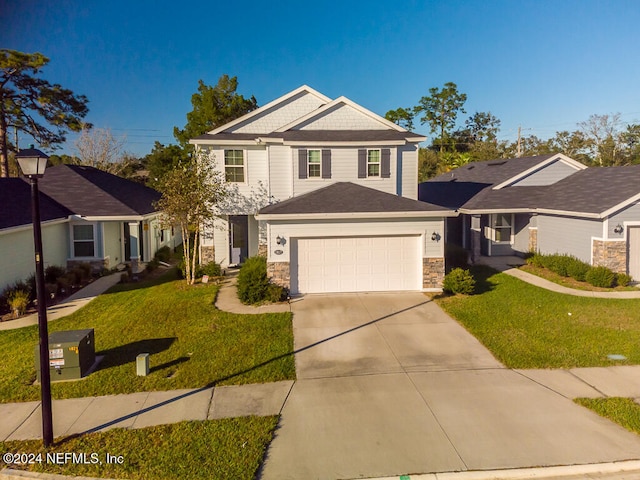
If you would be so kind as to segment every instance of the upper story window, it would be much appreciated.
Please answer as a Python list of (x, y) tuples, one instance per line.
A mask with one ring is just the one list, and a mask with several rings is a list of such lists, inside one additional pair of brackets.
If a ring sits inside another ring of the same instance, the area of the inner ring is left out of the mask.
[(93, 224), (83, 224), (79, 225), (73, 225), (73, 257), (95, 257), (95, 243), (94, 228)]
[(308, 150), (307, 153), (308, 157), (307, 160), (308, 174), (308, 178), (321, 178), (321, 150)]
[(226, 182), (241, 183), (245, 182), (243, 150), (225, 150), (225, 178)]
[(376, 149), (377, 150), (367, 150), (367, 177), (380, 177), (380, 163), (381, 159), (380, 150)]

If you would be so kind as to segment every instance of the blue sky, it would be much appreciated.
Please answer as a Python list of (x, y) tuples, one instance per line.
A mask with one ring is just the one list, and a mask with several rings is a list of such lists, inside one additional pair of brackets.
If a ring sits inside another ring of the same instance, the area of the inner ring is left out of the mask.
[[(520, 124), (524, 134), (548, 138), (559, 130), (571, 130), (592, 114), (620, 113), (624, 123), (640, 123), (640, 5), (637, 0), (581, 1), (398, 1), (380, 0), (325, 2), (261, 1), (207, 2), (146, 1), (0, 0), (0, 47), (44, 54), (51, 59), (42, 76), (90, 99), (87, 121), (118, 136), (127, 135), (126, 150), (139, 156), (149, 153), (155, 140), (174, 144), (173, 126), (183, 127), (199, 79), (212, 86), (223, 73), (239, 77), (239, 94), (255, 96), (260, 106), (305, 83), (332, 98), (343, 95), (383, 116), (391, 108), (414, 106), (429, 90), (452, 80), (468, 96), (461, 122), (476, 111), (490, 111), (502, 121), (500, 138), (514, 140)], [(73, 134), (62, 151), (73, 154)], [(428, 127), (417, 125), (416, 132), (428, 134)]]

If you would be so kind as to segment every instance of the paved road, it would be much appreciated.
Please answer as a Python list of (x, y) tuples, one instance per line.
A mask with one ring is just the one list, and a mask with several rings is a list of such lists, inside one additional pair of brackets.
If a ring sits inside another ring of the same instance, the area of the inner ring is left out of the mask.
[(540, 372), (509, 370), (500, 365), (483, 346), (423, 294), (354, 294), (327, 296), (307, 296), (292, 304), (298, 378), (284, 406), (280, 424), (268, 452), (261, 476), (262, 480), (307, 479), (342, 479), (393, 476), (409, 474), (584, 464), (640, 459), (640, 438), (581, 407), (559, 392), (567, 382), (555, 377), (556, 389), (544, 387), (545, 376)]

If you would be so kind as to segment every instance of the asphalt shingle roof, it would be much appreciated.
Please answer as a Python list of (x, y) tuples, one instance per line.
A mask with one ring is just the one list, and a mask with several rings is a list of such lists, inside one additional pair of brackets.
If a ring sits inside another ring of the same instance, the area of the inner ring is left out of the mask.
[(338, 182), (323, 188), (260, 209), (260, 214), (314, 214), (337, 213), (372, 213), (395, 212), (449, 212), (450, 210), (444, 207), (402, 197), (348, 182)]
[(541, 209), (596, 214), (600, 214), (640, 193), (640, 165), (617, 167), (593, 167), (578, 171), (553, 184), (546, 186), (509, 186), (496, 190), (491, 188), (505, 181), (552, 157), (553, 155), (542, 156), (484, 162), (475, 162), (434, 178), (419, 185), (419, 199), (425, 201), (455, 209), (463, 209), (475, 211), (500, 210), (528, 210)]
[[(32, 223), (31, 206), (31, 192), (29, 183), (21, 178), (0, 178), (0, 229), (29, 225)], [(44, 222), (59, 219), (67, 218), (72, 212), (41, 192), (39, 197), (41, 221)]]
[(160, 193), (146, 186), (88, 166), (66, 165), (58, 165), (48, 169), (39, 183), (40, 190), (78, 215), (89, 216), (134, 216), (148, 214), (154, 212), (153, 202), (160, 198)]

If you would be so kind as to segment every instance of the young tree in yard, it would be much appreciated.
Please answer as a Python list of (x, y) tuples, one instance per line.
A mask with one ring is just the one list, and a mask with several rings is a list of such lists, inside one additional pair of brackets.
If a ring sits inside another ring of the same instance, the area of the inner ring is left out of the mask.
[(236, 92), (238, 84), (237, 77), (230, 77), (225, 74), (220, 77), (215, 87), (205, 85), (203, 81), (199, 79), (198, 92), (193, 95), (191, 101), (194, 109), (187, 114), (187, 123), (183, 129), (174, 128), (174, 135), (183, 148), (189, 147), (188, 140), (194, 138), (233, 120), (257, 108), (257, 102), (255, 98), (246, 99)]
[(432, 134), (439, 134), (438, 142), (440, 153), (444, 151), (446, 142), (450, 135), (450, 133), (455, 126), (458, 113), (465, 113), (463, 106), (467, 98), (466, 94), (458, 92), (456, 83), (449, 82), (444, 85), (442, 90), (435, 87), (429, 89), (430, 96), (425, 96), (420, 99), (419, 105), (415, 107), (415, 112), (424, 115), (420, 118), (421, 124), (428, 123)]
[(222, 173), (214, 170), (214, 159), (205, 153), (201, 153), (165, 174), (158, 188), (162, 196), (155, 206), (162, 212), (163, 224), (167, 226), (179, 225), (182, 235), (185, 266), (185, 277), (188, 284), (195, 284), (197, 258), (202, 234), (212, 223), (215, 216), (214, 208), (228, 195)]
[(72, 91), (37, 77), (41, 70), (50, 60), (40, 53), (29, 54), (7, 49), (0, 49), (0, 176), (5, 177), (9, 175), (8, 152), (16, 146), (11, 146), (7, 138), (9, 128), (14, 128), (31, 136), (42, 146), (53, 146), (65, 141), (65, 134), (67, 130), (78, 131), (82, 128), (82, 120), (88, 112), (86, 96), (75, 95)]

